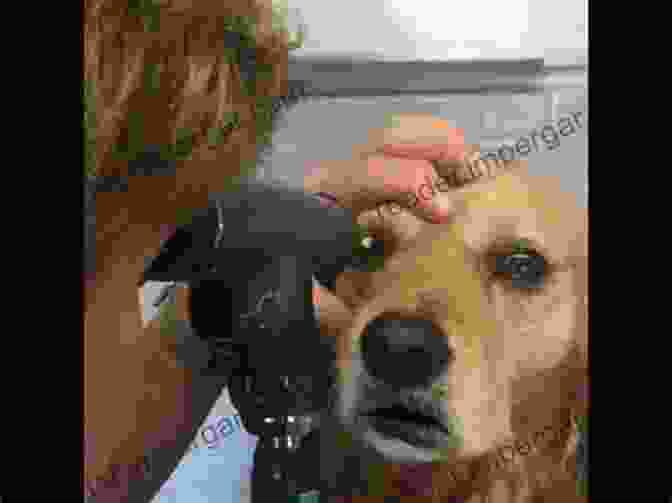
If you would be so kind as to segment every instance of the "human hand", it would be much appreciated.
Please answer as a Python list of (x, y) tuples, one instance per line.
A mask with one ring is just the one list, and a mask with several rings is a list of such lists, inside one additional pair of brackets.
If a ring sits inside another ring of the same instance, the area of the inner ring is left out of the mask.
[(451, 208), (447, 199), (436, 197), (425, 197), (422, 193), (423, 187), (433, 188), (440, 174), (440, 167), (461, 162), (466, 152), (463, 130), (451, 127), (446, 121), (426, 115), (400, 115), (392, 118), (393, 122), (383, 128), (370, 132), (368, 143), (356, 149), (353, 158), (347, 161), (320, 161), (306, 177), (304, 185), (307, 190), (314, 192), (325, 192), (334, 196), (340, 204), (353, 210), (357, 215), (389, 202), (396, 203), (422, 219), (438, 223), (449, 216)]

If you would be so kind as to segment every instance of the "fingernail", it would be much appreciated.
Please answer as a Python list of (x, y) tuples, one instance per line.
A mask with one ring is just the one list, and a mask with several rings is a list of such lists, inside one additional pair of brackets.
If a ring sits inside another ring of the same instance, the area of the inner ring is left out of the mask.
[(430, 218), (432, 222), (437, 223), (443, 223), (447, 222), (451, 218), (454, 208), (450, 200), (444, 197), (434, 197), (430, 203), (430, 208), (427, 209), (430, 211)]

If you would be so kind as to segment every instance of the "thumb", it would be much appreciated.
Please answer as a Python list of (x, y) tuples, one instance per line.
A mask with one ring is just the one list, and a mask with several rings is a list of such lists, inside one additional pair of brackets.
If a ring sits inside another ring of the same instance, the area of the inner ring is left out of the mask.
[(373, 156), (368, 159), (368, 171), (370, 176), (378, 181), (374, 184), (377, 190), (378, 196), (382, 199), (379, 203), (395, 204), (409, 211), (416, 216), (427, 221), (438, 223), (446, 220), (451, 213), (453, 208), (449, 198), (440, 192), (446, 187), (439, 178), (431, 163), (425, 160), (417, 159), (407, 159), (389, 156)]
[(420, 194), (416, 194), (417, 204), (409, 208), (412, 213), (418, 217), (433, 223), (441, 223), (446, 222), (454, 211), (454, 207), (449, 198), (439, 192), (438, 188), (434, 187), (435, 194), (429, 199), (423, 199)]

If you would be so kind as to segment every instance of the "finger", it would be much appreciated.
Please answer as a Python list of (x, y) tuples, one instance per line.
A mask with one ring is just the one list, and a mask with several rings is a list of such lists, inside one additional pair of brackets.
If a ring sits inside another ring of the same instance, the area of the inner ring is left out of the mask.
[(315, 306), (319, 306), (320, 304), (322, 292), (322, 288), (316, 280), (313, 280), (313, 288), (312, 297), (313, 303)]
[(448, 162), (461, 160), (465, 154), (465, 147), (464, 143), (429, 144), (390, 144), (384, 145), (381, 149), (381, 153), (385, 155), (413, 159), (419, 159), (436, 162)]
[(420, 184), (425, 177), (433, 175), (433, 167), (431, 163), (425, 160), (419, 159), (409, 159), (379, 155), (372, 155), (366, 159), (366, 167), (367, 175), (376, 190), (378, 196), (383, 197), (391, 196), (395, 198), (406, 192), (414, 190), (416, 186)]
[(448, 221), (455, 211), (455, 207), (450, 198), (437, 193), (437, 194), (430, 199), (423, 199), (418, 193), (417, 197), (418, 203), (410, 208), (410, 211), (420, 218), (432, 223), (444, 223)]
[(376, 206), (386, 201), (392, 201), (409, 210), (420, 218), (434, 222), (444, 221), (450, 214), (452, 207), (446, 199), (437, 197), (439, 193), (437, 187), (439, 180), (431, 164), (426, 160), (405, 159), (383, 156), (373, 156), (368, 159), (367, 168), (368, 174), (375, 182), (377, 200), (372, 201)]
[(448, 121), (426, 114), (400, 114), (389, 117), (386, 125), (378, 134), (380, 145), (397, 144), (464, 144), (464, 131), (459, 128), (452, 127)]
[[(446, 178), (450, 178), (461, 175), (459, 174), (466, 170), (473, 173), (475, 167), (480, 164), (480, 148), (475, 145), (465, 145), (461, 147), (462, 148), (448, 145), (431, 146), (433, 145), (423, 146), (418, 145), (408, 148), (400, 145), (398, 151), (400, 157), (407, 159), (424, 159), (431, 162), (437, 175)], [(393, 151), (397, 146), (392, 146)]]
[(465, 143), (463, 130), (451, 126), (449, 122), (428, 114), (416, 114), (395, 114), (390, 116), (383, 127), (371, 129), (367, 136), (367, 144), (356, 147), (355, 151), (364, 156), (382, 152), (382, 147), (390, 145), (435, 145), (440, 146), (448, 144), (457, 145)]
[(432, 161), (442, 161), (459, 159), (463, 156), (465, 143), (464, 131), (460, 128), (452, 127), (448, 121), (434, 117), (421, 115), (403, 115), (391, 117), (384, 131), (384, 139), (381, 151), (386, 154)]

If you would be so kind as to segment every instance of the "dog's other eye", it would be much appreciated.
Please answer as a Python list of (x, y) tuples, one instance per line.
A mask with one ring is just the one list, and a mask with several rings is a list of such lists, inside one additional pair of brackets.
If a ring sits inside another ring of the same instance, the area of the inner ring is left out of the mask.
[(541, 255), (534, 251), (529, 250), (500, 255), (495, 258), (495, 271), (496, 275), (507, 279), (514, 288), (522, 290), (532, 290), (537, 289), (543, 286), (549, 270), (549, 265), (545, 258)]
[(350, 265), (353, 269), (363, 271), (374, 271), (382, 268), (387, 255), (386, 244), (384, 240), (378, 237), (373, 233), (362, 230), (359, 234), (353, 250), (353, 261)]

